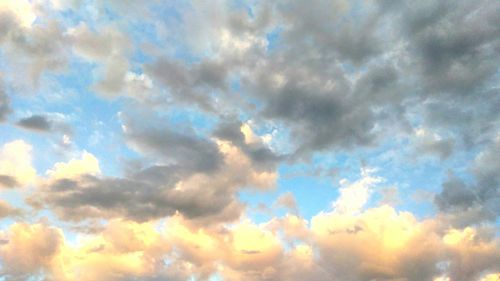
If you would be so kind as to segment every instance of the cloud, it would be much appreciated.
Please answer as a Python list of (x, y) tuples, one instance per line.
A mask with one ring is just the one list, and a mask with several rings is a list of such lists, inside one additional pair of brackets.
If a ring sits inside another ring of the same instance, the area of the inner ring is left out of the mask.
[(189, 67), (183, 62), (162, 57), (153, 63), (145, 65), (145, 73), (164, 86), (169, 90), (168, 95), (175, 101), (186, 104), (193, 103), (202, 109), (211, 112), (216, 112), (214, 101), (210, 96), (205, 93), (208, 91), (225, 91), (227, 87), (225, 79), (228, 74), (228, 70), (226, 65), (218, 61), (213, 61), (207, 60)]
[(417, 152), (421, 152), (429, 154), (434, 154), (442, 160), (447, 159), (453, 152), (454, 145), (454, 141), (449, 139), (444, 139), (437, 134), (433, 134), (427, 130), (421, 128), (416, 130), (415, 131), (416, 138), (415, 143), (415, 149)]
[[(186, 280), (193, 277), (202, 280), (207, 280), (216, 273), (225, 280), (249, 280), (253, 281), (276, 280), (368, 280), (377, 279), (437, 280), (440, 276), (460, 281), (482, 279), (499, 270), (500, 253), (493, 229), (483, 228), (450, 228), (440, 220), (432, 219), (417, 220), (411, 213), (397, 211), (388, 205), (365, 210), (356, 216), (334, 212), (321, 212), (312, 218), (310, 223), (300, 218), (288, 215), (277, 225), (277, 219), (259, 225), (245, 220), (228, 225), (215, 225), (199, 226), (179, 215), (174, 215), (162, 223), (154, 222), (139, 223), (120, 219), (110, 220), (99, 233), (79, 236), (76, 244), (65, 241), (61, 230), (42, 223), (33, 224), (17, 223), (1, 234), (0, 257), (7, 280), (16, 280), (42, 274), (56, 280), (165, 280)], [(288, 233), (284, 237), (278, 233)], [(22, 251), (12, 249), (27, 249)]]
[(361, 173), (362, 178), (358, 180), (353, 183), (349, 183), (348, 181), (344, 179), (340, 182), (342, 186), (339, 191), (340, 194), (338, 198), (333, 204), (334, 210), (339, 213), (344, 214), (350, 214), (354, 215), (360, 211), (368, 201), (372, 192), (372, 187), (379, 183), (383, 180), (382, 178), (370, 175), (375, 171), (373, 169), (367, 168), (362, 168)]
[(19, 186), (19, 184), (15, 177), (7, 175), (0, 175), (0, 186), (8, 188), (13, 187)]
[(292, 212), (294, 213), (298, 213), (298, 207), (297, 202), (292, 192), (287, 192), (277, 197), (279, 198), (275, 201), (274, 205), (279, 207), (286, 208)]
[(68, 31), (68, 35), (75, 53), (90, 62), (102, 64), (98, 70), (99, 81), (92, 85), (92, 89), (106, 97), (115, 97), (120, 94), (124, 88), (126, 78), (130, 65), (127, 57), (133, 48), (128, 37), (117, 28), (112, 26), (104, 27), (97, 31), (90, 29), (85, 23), (81, 23)]
[(496, 219), (500, 213), (498, 206), (500, 196), (498, 195), (500, 182), (500, 178), (496, 172), (500, 167), (495, 159), (493, 155), (497, 155), (500, 150), (500, 138), (497, 136), (495, 140), (483, 149), (476, 157), (471, 165), (471, 169), (476, 182), (470, 184), (466, 183), (456, 176), (452, 176), (442, 184), (442, 191), (436, 195), (435, 200), (436, 204), (441, 210), (450, 215), (452, 220), (458, 225), (465, 226), (485, 221), (492, 221)]
[(52, 124), (50, 122), (45, 116), (39, 115), (32, 115), (32, 116), (25, 118), (22, 119), (17, 122), (17, 125), (24, 128), (32, 130), (44, 131), (48, 131), (52, 128)]
[(214, 136), (222, 140), (229, 141), (232, 145), (236, 146), (244, 152), (251, 160), (256, 167), (260, 167), (263, 169), (273, 170), (279, 162), (287, 158), (288, 155), (279, 155), (268, 146), (266, 138), (272, 137), (270, 135), (260, 136), (255, 133), (249, 124), (235, 120), (231, 122), (221, 122), (213, 132)]
[(498, 247), (498, 240), (492, 240), (491, 237), (481, 237), (480, 233), (475, 229), (469, 227), (462, 230), (451, 229), (443, 238), (443, 242), (449, 249), (451, 258), (450, 271), (450, 278), (457, 281), (474, 280), (478, 279), (483, 272), (499, 271), (500, 254)]
[(7, 1), (0, 4), (0, 11), (5, 12), (3, 11), (8, 11), (14, 14), (16, 18), (19, 22), (21, 26), (27, 28), (31, 27), (37, 16), (36, 15), (33, 7), (29, 1), (22, 0), (20, 1)]
[(3, 84), (0, 80), (0, 122), (2, 122), (6, 121), (8, 114), (11, 113), (12, 110), (10, 104), (10, 100), (9, 96), (5, 93), (5, 91), (3, 87)]
[[(121, 178), (100, 176), (98, 162), (92, 155), (84, 153), (81, 160), (75, 159), (65, 163), (57, 163), (47, 173), (51, 180), (42, 185), (30, 198), (33, 205), (40, 207), (47, 206), (62, 219), (76, 221), (94, 218), (112, 218), (123, 217), (138, 221), (147, 221), (173, 215), (178, 211), (187, 218), (202, 224), (206, 224), (236, 220), (243, 212), (243, 205), (238, 199), (235, 193), (244, 188), (268, 189), (273, 187), (277, 178), (276, 173), (255, 169), (249, 159), (237, 148), (225, 142), (216, 142), (216, 153), (222, 156), (220, 165), (216, 170), (204, 168), (198, 171), (198, 166), (190, 163), (191, 159), (186, 160), (188, 164), (178, 163), (170, 165), (154, 165), (140, 170)], [(181, 147), (176, 153), (182, 153), (182, 146), (191, 144), (185, 141), (177, 142)], [(157, 143), (151, 143), (153, 150), (165, 147)], [(192, 140), (195, 145), (199, 142)], [(157, 138), (163, 142), (165, 139)], [(193, 152), (185, 150), (190, 154)]]
[[(30, 130), (61, 133), (64, 143), (81, 147), (74, 159), (54, 160), (50, 154), (34, 162), (47, 172), (39, 178), (33, 166), (32, 146), (23, 140), (7, 141), (0, 149), (0, 189), (16, 202), (0, 201), (0, 217), (5, 223), (0, 233), (0, 274), (8, 281), (29, 279), (103, 281), (218, 279), (240, 281), (298, 280), (337, 281), (380, 280), (488, 281), (498, 279), (500, 259), (499, 240), (494, 229), (499, 210), (500, 100), (498, 85), (500, 59), (498, 0), (391, 1), (301, 0), (292, 1), (195, 1), (168, 3), (157, 1), (93, 1), (89, 4), (79, 0), (0, 1), (0, 51), (2, 55), (0, 95), (0, 123), (8, 120), (12, 111), (41, 112), (14, 120), (16, 126)], [(344, 178), (352, 171), (354, 158), (384, 167), (383, 176), (400, 183), (377, 189), (384, 179), (364, 166), (358, 179), (340, 181), (337, 198), (332, 198), (331, 209), (320, 211), (310, 219), (298, 214), (310, 204), (289, 190), (288, 181), (279, 181), (279, 171), (310, 170), (322, 180), (330, 168)], [(280, 194), (268, 210), (288, 213), (259, 224), (251, 220), (242, 191), (270, 192), (278, 186)], [(433, 197), (436, 208), (405, 200), (416, 184), (432, 183), (447, 170), (440, 185), (425, 186), (427, 199)], [(96, 128), (109, 129), (110, 140), (89, 152), (81, 138)], [(438, 156), (440, 164), (415, 172), (406, 151)], [(47, 111), (47, 107), (74, 112), (77, 133), (69, 141), (69, 125)], [(3, 122), (6, 137), (20, 131)], [(53, 91), (61, 92), (61, 98), (55, 105), (50, 99)], [(118, 152), (118, 163), (102, 158)], [(26, 91), (39, 92), (35, 98), (24, 96)], [(86, 96), (88, 89), (105, 100)], [(371, 200), (374, 193), (382, 197), (378, 203)], [(121, 171), (120, 163), (134, 162)], [(38, 223), (33, 222), (43, 215), (50, 217)], [(31, 207), (30, 217), (22, 216)]]
[(0, 219), (11, 216), (16, 216), (21, 214), (21, 210), (17, 208), (11, 206), (8, 202), (1, 200), (0, 201)]
[(2, 276), (4, 276), (9, 280), (20, 280), (40, 273), (44, 268), (51, 267), (55, 259), (61, 248), (64, 238), (61, 230), (40, 223), (31, 225), (24, 223), (16, 223), (10, 227), (7, 231), (1, 233), (3, 242), (0, 246), (0, 259), (3, 265), (1, 270)]
[(217, 169), (223, 160), (216, 144), (212, 141), (198, 136), (191, 131), (186, 132), (165, 126), (145, 126), (135, 121), (125, 121), (125, 136), (127, 141), (132, 148), (146, 155), (150, 155), (162, 160), (166, 164), (174, 164), (186, 169), (194, 171), (213, 171)]
[(137, 278), (154, 276), (157, 270), (163, 266), (162, 257), (170, 251), (170, 247), (157, 231), (151, 223), (141, 224), (118, 220), (109, 222), (103, 232), (89, 237), (80, 237), (78, 245), (72, 245), (66, 241), (60, 229), (40, 223), (33, 224), (19, 223), (12, 225), (2, 236), (5, 242), (0, 245), (0, 259), (3, 263), (2, 274), (8, 280), (21, 280), (31, 277), (44, 276), (63, 281), (76, 279), (85, 281), (106, 280), (128, 280), (133, 277)]
[(16, 140), (3, 145), (0, 150), (0, 186), (13, 187), (23, 186), (32, 182), (36, 179), (36, 172), (32, 165), (32, 146), (21, 140)]
[(55, 163), (53, 169), (48, 170), (46, 173), (50, 180), (69, 179), (74, 179), (80, 176), (87, 175), (96, 176), (101, 174), (101, 172), (98, 159), (92, 154), (88, 152), (84, 151), (81, 155), (81, 159), (72, 159), (66, 163), (63, 162)]
[[(57, 72), (63, 70), (67, 62), (67, 42), (62, 28), (56, 21), (38, 17), (43, 14), (41, 9), (34, 3), (24, 1), (8, 1), (0, 7), (0, 12), (2, 15), (2, 27), (0, 30), (0, 45), (5, 55), (6, 63), (12, 71), (6, 72), (6, 76), (13, 85), (22, 89), (37, 89), (40, 85), (40, 79), (45, 71), (52, 72)], [(41, 25), (36, 19), (43, 23)], [(18, 72), (19, 68), (24, 70)]]
[[(429, 1), (411, 8), (408, 6), (403, 9), (402, 19), (404, 36), (407, 36), (412, 45), (410, 50), (414, 56), (416, 66), (422, 82), (433, 94), (443, 92), (458, 94), (469, 95), (482, 86), (496, 72), (494, 49), (497, 44), (494, 34), (498, 31), (498, 27), (495, 23), (496, 14), (492, 11), (499, 5), (494, 1), (482, 1), (471, 3), (464, 1), (455, 1), (435, 2)], [(459, 21), (462, 25), (456, 25)]]

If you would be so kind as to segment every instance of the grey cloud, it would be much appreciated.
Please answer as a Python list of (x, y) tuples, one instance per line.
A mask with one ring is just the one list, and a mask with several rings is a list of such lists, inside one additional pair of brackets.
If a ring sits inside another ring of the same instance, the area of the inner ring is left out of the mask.
[(379, 34), (381, 27), (378, 23), (379, 16), (376, 10), (365, 7), (363, 17), (344, 17), (347, 15), (354, 12), (354, 6), (347, 1), (328, 1), (318, 0), (316, 1), (296, 1), (292, 3), (286, 2), (280, 3), (278, 10), (286, 23), (284, 36), (285, 40), (285, 46), (292, 46), (289, 48), (299, 48), (298, 52), (305, 51), (309, 48), (316, 49), (323, 58), (330, 62), (334, 62), (336, 58), (342, 59), (355, 64), (360, 64), (369, 59), (377, 55), (383, 51), (381, 38)]
[(104, 217), (106, 218), (123, 216), (127, 218), (142, 221), (149, 219), (163, 217), (171, 214), (175, 211), (167, 203), (159, 187), (131, 180), (117, 178), (101, 179), (88, 177), (81, 181), (69, 180), (70, 179), (60, 180), (49, 186), (47, 190), (43, 193), (45, 203), (52, 207), (56, 213), (63, 219), (77, 221), (89, 218)]
[[(262, 171), (269, 172), (266, 162), (257, 157), (257, 162), (245, 169), (233, 166), (224, 156), (214, 142), (198, 135), (182, 126), (175, 128), (163, 124), (164, 120), (149, 116), (148, 125), (138, 121), (145, 117), (140, 114), (132, 119), (122, 114), (124, 136), (129, 146), (144, 155), (146, 160), (156, 163), (142, 168), (141, 164), (128, 167), (125, 176), (117, 178), (85, 176), (79, 179), (65, 179), (47, 183), (30, 198), (31, 205), (37, 208), (50, 207), (57, 215), (66, 220), (79, 221), (89, 218), (97, 218), (124, 217), (139, 221), (143, 221), (168, 216), (178, 212), (192, 221), (202, 224), (208, 224), (237, 219), (245, 207), (237, 198), (238, 189), (254, 185), (268, 185), (267, 177), (263, 183), (253, 177)], [(249, 148), (249, 153), (255, 152)]]
[[(4, 201), (0, 200), (0, 219), (11, 216), (16, 216), (21, 214), (21, 211), (18, 209), (11, 206), (11, 205)], [(0, 244), (1, 246), (1, 241)]]
[[(287, 158), (287, 155), (278, 155), (265, 145), (261, 144), (246, 144), (244, 135), (241, 131), (242, 122), (235, 120), (232, 121), (226, 121), (220, 123), (213, 133), (215, 137), (229, 141), (234, 145), (240, 148), (252, 161), (256, 167), (270, 170), (274, 169), (279, 162)], [(232, 118), (228, 117), (227, 119), (231, 120)]]
[(83, 23), (69, 31), (68, 40), (72, 43), (73, 50), (76, 54), (91, 62), (100, 64), (97, 72), (99, 77), (97, 82), (91, 85), (91, 89), (104, 96), (110, 98), (115, 97), (125, 91), (127, 86), (126, 75), (129, 70), (130, 66), (128, 57), (133, 49), (130, 39), (115, 26), (105, 26), (96, 31), (89, 28)]
[(13, 23), (3, 26), (0, 41), (1, 46), (5, 53), (9, 55), (7, 61), (11, 67), (26, 69), (22, 73), (22, 78), (20, 73), (10, 73), (9, 75), (13, 77), (15, 82), (25, 86), (27, 81), (30, 82), (27, 86), (38, 87), (40, 78), (45, 71), (61, 71), (65, 67), (67, 60), (67, 41), (60, 25), (54, 21), (49, 21), (42, 25), (34, 25), (29, 29), (21, 27), (18, 23)]
[[(258, 64), (242, 62), (238, 67), (245, 69), (242, 78), (244, 92), (258, 99), (257, 104), (262, 121), (282, 121), (291, 131), (291, 141), (296, 144), (298, 154), (308, 154), (327, 149), (348, 149), (357, 146), (371, 146), (390, 131), (409, 133), (413, 125), (408, 118), (409, 114), (424, 114), (423, 123), (451, 135), (449, 139), (423, 146), (421, 150), (437, 154), (442, 159), (448, 158), (457, 146), (476, 144), (491, 137), (497, 129), (498, 104), (500, 100), (494, 87), (498, 61), (498, 30), (497, 2), (485, 0), (476, 2), (460, 1), (379, 2), (379, 7), (366, 5), (362, 11), (355, 11), (355, 5), (341, 1), (300, 1), (292, 3), (278, 3), (274, 11), (283, 23), (277, 41), (281, 48), (267, 53), (256, 54)], [(349, 20), (351, 13), (359, 13), (354, 23)], [(432, 118), (439, 114), (443, 118)]]
[(0, 173), (0, 187), (12, 188), (13, 187), (19, 186), (19, 183), (15, 177), (10, 176), (6, 175), (1, 175)]
[(467, 150), (490, 142), (495, 136), (498, 129), (498, 125), (496, 121), (500, 117), (500, 113), (496, 109), (500, 104), (500, 95), (498, 95), (498, 90), (494, 90), (478, 95), (482, 98), (475, 98), (459, 100), (454, 99), (446, 100), (431, 100), (425, 104), (424, 121), (428, 126), (438, 131), (442, 131), (446, 133), (453, 133), (454, 139), (448, 139), (448, 141), (453, 141), (456, 148), (461, 142)]
[(454, 208), (458, 208), (460, 210), (465, 210), (472, 206), (477, 199), (476, 194), (464, 183), (459, 179), (452, 176), (443, 184), (443, 188), (440, 194), (436, 195), (435, 200), (440, 209), (445, 210), (449, 210)]
[(0, 123), (5, 121), (6, 120), (8, 115), (12, 110), (10, 104), (10, 99), (5, 92), (3, 88), (3, 86), (0, 82)]
[(215, 143), (211, 141), (198, 136), (191, 132), (183, 132), (166, 126), (152, 127), (140, 127), (135, 121), (127, 123), (127, 129), (125, 133), (127, 140), (133, 147), (147, 155), (159, 158), (167, 162), (172, 162), (179, 166), (195, 171), (213, 171), (217, 169), (221, 163), (222, 158)]
[(437, 155), (441, 160), (447, 159), (453, 152), (454, 144), (453, 140), (447, 139), (442, 139), (438, 140), (425, 140), (416, 144), (416, 149), (419, 153), (423, 152), (424, 153)]
[(435, 202), (440, 209), (451, 216), (451, 219), (460, 225), (466, 225), (475, 224), (484, 221), (494, 221), (500, 214), (500, 188), (500, 176), (498, 172), (500, 169), (496, 156), (500, 154), (500, 139), (497, 138), (494, 142), (487, 146), (476, 158), (471, 168), (476, 181), (468, 185), (461, 180), (453, 177), (443, 183), (442, 191), (435, 198)]
[(26, 118), (20, 119), (17, 123), (18, 126), (28, 129), (32, 130), (45, 131), (50, 131), (52, 127), (51, 123), (45, 116), (41, 115), (33, 115), (31, 116)]
[(215, 61), (207, 60), (189, 67), (183, 63), (166, 58), (160, 58), (155, 62), (145, 66), (145, 72), (160, 82), (162, 85), (167, 87), (170, 91), (169, 93), (174, 100), (189, 104), (193, 102), (201, 108), (208, 111), (215, 111), (214, 102), (209, 94), (212, 90), (222, 92), (227, 90), (226, 77), (228, 70), (225, 64)]
[(274, 204), (275, 205), (279, 207), (285, 208), (292, 212), (296, 214), (298, 213), (298, 207), (297, 202), (295, 198), (291, 192), (288, 192), (283, 194), (278, 197)]
[[(251, 48), (237, 56), (215, 49), (217, 60), (203, 58), (200, 62), (190, 63), (164, 56), (144, 66), (145, 73), (169, 90), (163, 93), (167, 100), (196, 106), (211, 112), (236, 111), (219, 101), (229, 99), (228, 77), (241, 75), (242, 91), (252, 99), (257, 98), (256, 107), (261, 122), (283, 122), (291, 132), (290, 140), (297, 146), (297, 155), (304, 155), (328, 149), (345, 149), (373, 145), (389, 131), (410, 132), (412, 124), (407, 119), (408, 110), (425, 115), (424, 124), (446, 130), (452, 129), (450, 140), (424, 146), (420, 149), (447, 159), (460, 144), (455, 138), (470, 142), (486, 138), (495, 130), (494, 118), (499, 114), (493, 109), (498, 102), (494, 89), (487, 90), (496, 72), (498, 43), (494, 34), (498, 33), (494, 1), (480, 1), (472, 3), (465, 1), (422, 1), (418, 3), (382, 1), (364, 6), (361, 10), (347, 1), (317, 1), (280, 2), (255, 6), (255, 18), (242, 11), (229, 11), (219, 6), (210, 11), (224, 16), (217, 20), (206, 19), (218, 29), (228, 29), (233, 36), (244, 34), (262, 39), (273, 28), (280, 27), (276, 43), (281, 47), (268, 52)], [(447, 110), (473, 116), (468, 125), (459, 118), (433, 118), (434, 115), (444, 115)], [(240, 101), (238, 109), (253, 111), (251, 107)], [(468, 132), (469, 124), (476, 128), (483, 126), (476, 134)], [(453, 98), (455, 94), (465, 98), (463, 102)], [(274, 76), (279, 76), (284, 81), (278, 82)], [(485, 106), (491, 110), (476, 110)], [(486, 25), (479, 24), (484, 17)]]
[[(264, 102), (261, 114), (265, 118), (284, 122), (291, 131), (291, 138), (297, 145), (297, 155), (305, 155), (315, 151), (335, 148), (352, 148), (356, 146), (369, 146), (376, 142), (378, 135), (377, 128), (384, 124), (397, 127), (405, 121), (401, 116), (401, 110), (398, 103), (392, 103), (400, 99), (399, 94), (400, 85), (396, 72), (391, 66), (370, 68), (353, 86), (344, 73), (338, 66), (333, 66), (320, 59), (310, 58), (307, 64), (293, 65), (298, 62), (280, 59), (267, 68), (259, 70), (256, 77), (246, 80), (249, 91), (254, 93)], [(269, 73), (283, 75), (285, 80), (281, 86), (277, 85)]]
[(28, 117), (22, 118), (15, 123), (18, 126), (24, 129), (31, 130), (37, 132), (48, 133), (46, 132), (64, 134), (68, 135), (72, 135), (73, 133), (72, 127), (65, 120), (65, 116), (58, 113), (48, 113), (44, 114), (34, 114)]
[(416, 7), (408, 5), (402, 14), (403, 27), (407, 30), (405, 34), (412, 45), (409, 50), (414, 56), (414, 62), (419, 68), (422, 81), (428, 92), (432, 94), (443, 92), (467, 95), (472, 94), (486, 83), (498, 69), (498, 58), (497, 54), (499, 46), (498, 35), (500, 31), (497, 11), (499, 6), (498, 1), (420, 1)]
[(103, 218), (124, 217), (138, 221), (144, 221), (169, 216), (178, 211), (190, 219), (196, 220), (211, 219), (223, 213), (226, 208), (239, 214), (240, 210), (233, 207), (234, 198), (231, 192), (226, 192), (215, 187), (208, 187), (201, 189), (184, 191), (175, 189), (175, 184), (158, 182), (154, 184), (134, 179), (118, 178), (99, 178), (87, 176), (79, 180), (63, 179), (46, 186), (44, 191), (40, 194), (43, 203), (49, 206), (63, 219), (73, 221), (79, 221), (91, 218)]

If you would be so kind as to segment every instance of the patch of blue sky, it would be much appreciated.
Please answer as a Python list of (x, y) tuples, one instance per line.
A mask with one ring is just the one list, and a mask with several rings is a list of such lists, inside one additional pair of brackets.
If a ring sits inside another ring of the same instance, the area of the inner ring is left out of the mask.
[(52, 12), (50, 16), (51, 19), (55, 19), (62, 23), (65, 27), (74, 27), (81, 23), (85, 23), (91, 30), (95, 30), (104, 25), (108, 25), (113, 23), (115, 18), (111, 12), (102, 5), (95, 1), (91, 0), (86, 0), (84, 4), (80, 5), (64, 7), (66, 9), (55, 12)]
[(255, 2), (256, 1), (240, 0), (233, 0), (229, 2), (229, 6), (231, 9), (232, 10), (242, 10), (246, 12), (251, 18), (255, 18), (255, 14), (253, 10)]
[(281, 36), (283, 31), (283, 27), (279, 26), (276, 27), (266, 34), (267, 46), (267, 51), (271, 53), (276, 50), (276, 51), (280, 50), (280, 48), (282, 45), (282, 40)]
[(278, 170), (280, 175), (275, 189), (269, 192), (249, 191), (243, 191), (239, 193), (239, 198), (254, 210), (259, 210), (259, 204), (266, 206), (273, 212), (268, 214), (264, 212), (252, 212), (252, 220), (258, 223), (263, 222), (275, 216), (282, 216), (288, 211), (282, 208), (278, 209), (272, 208), (274, 203), (280, 195), (291, 192), (296, 199), (299, 213), (306, 219), (310, 219), (321, 211), (327, 209), (331, 209), (331, 204), (338, 196), (338, 184), (328, 178), (315, 176), (313, 173), (310, 174), (302, 172), (308, 168), (307, 164), (301, 163), (293, 165), (282, 165)]
[(216, 273), (212, 275), (211, 275), (208, 280), (211, 281), (219, 281), (224, 280), (221, 278), (223, 277), (219, 275), (221, 274)]
[[(292, 192), (296, 199), (300, 214), (306, 219), (310, 219), (311, 218), (323, 210), (327, 210), (331, 209), (332, 202), (338, 197), (338, 183), (328, 178), (318, 177), (314, 175), (306, 175), (286, 176), (280, 177), (278, 181), (278, 189), (280, 194), (287, 192)], [(287, 169), (290, 168), (285, 166), (279, 168), (280, 174), (287, 175)]]
[(32, 146), (32, 164), (34, 168), (38, 173), (42, 175), (49, 169), (53, 166), (54, 162), (58, 159), (58, 155), (54, 152), (52, 139), (47, 138), (47, 134), (24, 130), (13, 126), (0, 126), (0, 130), (3, 132), (0, 135), (0, 145), (4, 145), (5, 143), (20, 139)]
[(117, 160), (118, 154), (121, 157), (135, 157), (136, 155), (133, 151), (127, 148), (120, 139), (122, 130), (120, 121), (116, 115), (121, 109), (124, 102), (120, 99), (107, 99), (95, 94), (89, 90), (91, 84), (94, 66), (74, 59), (70, 64), (68, 73), (55, 78), (60, 86), (61, 92), (61, 98), (58, 100), (49, 100), (45, 102), (44, 107), (48, 112), (58, 112), (68, 116), (69, 123), (73, 132), (72, 140), (75, 146), (80, 150), (86, 150), (96, 155), (103, 165), (103, 172), (107, 174), (116, 175), (119, 173), (119, 168), (113, 163)]
[(199, 110), (181, 106), (174, 106), (166, 112), (168, 123), (175, 127), (189, 127), (193, 128), (195, 133), (199, 135), (208, 135), (216, 126), (218, 121), (216, 117), (212, 115)]
[(42, 275), (38, 275), (34, 276), (31, 276), (26, 279), (26, 281), (41, 281), (45, 280), (45, 277)]

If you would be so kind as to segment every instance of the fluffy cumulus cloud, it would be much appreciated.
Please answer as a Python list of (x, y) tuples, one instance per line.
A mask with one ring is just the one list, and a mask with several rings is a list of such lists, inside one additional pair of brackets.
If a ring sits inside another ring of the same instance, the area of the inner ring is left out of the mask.
[(210, 1), (3, 0), (0, 9), (0, 280), (166, 281), (209, 280), (250, 281), (495, 281), (500, 280), (500, 243), (498, 231), (500, 208), (500, 110), (499, 73), (500, 57), (500, 3), (494, 0), (356, 1), (339, 0), (255, 1), (218, 0)]

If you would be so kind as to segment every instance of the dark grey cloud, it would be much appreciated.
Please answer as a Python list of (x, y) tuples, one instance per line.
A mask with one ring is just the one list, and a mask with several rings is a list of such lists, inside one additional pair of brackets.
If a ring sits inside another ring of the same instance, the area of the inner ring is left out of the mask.
[(46, 117), (42, 115), (32, 115), (32, 116), (25, 118), (19, 120), (16, 124), (21, 127), (32, 130), (43, 131), (49, 131), (51, 130), (53, 126), (50, 120)]

